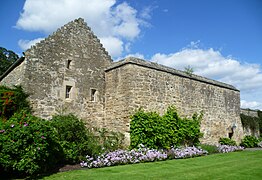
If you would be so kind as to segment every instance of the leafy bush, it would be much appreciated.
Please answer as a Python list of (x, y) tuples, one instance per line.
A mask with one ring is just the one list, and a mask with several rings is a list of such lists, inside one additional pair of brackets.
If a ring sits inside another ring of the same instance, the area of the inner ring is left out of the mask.
[(53, 117), (51, 121), (51, 125), (54, 127), (57, 132), (59, 141), (64, 151), (66, 164), (67, 163), (74, 163), (79, 162), (81, 158), (82, 158), (87, 154), (92, 155), (96, 154), (96, 150), (100, 152), (101, 147), (96, 146), (98, 143), (94, 137), (94, 136), (91, 131), (86, 128), (84, 122), (76, 117), (75, 115), (71, 114), (67, 115), (57, 115)]
[(243, 140), (242, 140), (240, 145), (245, 147), (246, 148), (250, 148), (257, 147), (259, 142), (259, 140), (254, 136), (245, 136)]
[(26, 94), (23, 90), (21, 86), (15, 86), (12, 88), (11, 88), (4, 86), (0, 86), (0, 116), (3, 120), (7, 120), (8, 119), (16, 112), (18, 112), (22, 110), (26, 110), (30, 112), (30, 105), (28, 99), (27, 101), (28, 94)]
[(209, 153), (207, 154), (212, 154), (219, 153), (218, 148), (218, 147), (214, 145), (202, 144), (201, 143), (200, 148), (207, 151)]
[(100, 152), (108, 152), (117, 150), (123, 148), (124, 136), (122, 133), (118, 132), (109, 131), (104, 128), (100, 129), (96, 128), (94, 128), (94, 132), (98, 135), (96, 137), (102, 147), (102, 151)]
[(241, 151), (245, 148), (241, 146), (237, 146), (223, 145), (219, 145), (218, 147), (218, 151), (221, 153), (227, 153), (237, 151)]
[(173, 106), (170, 106), (162, 117), (156, 112), (145, 112), (140, 108), (132, 117), (131, 115), (130, 130), (131, 148), (136, 148), (140, 144), (144, 144), (146, 147), (154, 149), (168, 149), (173, 146), (188, 145), (190, 146), (199, 144), (199, 139), (204, 135), (200, 131), (200, 122), (202, 118), (202, 114), (199, 115), (195, 114), (192, 117), (192, 119), (184, 118), (180, 118), (176, 110)]
[(235, 143), (237, 142), (229, 138), (220, 138), (219, 142), (221, 145), (225, 145), (236, 146), (237, 144)]
[(95, 129), (92, 131), (86, 127), (85, 123), (80, 119), (72, 114), (68, 115), (57, 115), (52, 118), (51, 123), (53, 127), (54, 127), (58, 134), (58, 138), (62, 147), (63, 147), (64, 153), (66, 158), (65, 159), (66, 163), (77, 163), (81, 160), (87, 155), (93, 156), (95, 157), (104, 152), (113, 151), (121, 147), (123, 139), (122, 133), (110, 132), (104, 129)]
[(0, 167), (4, 172), (12, 174), (16, 173), (19, 175), (30, 175), (48, 171), (48, 170), (52, 169), (60, 162), (63, 157), (63, 152), (58, 142), (57, 136), (58, 136), (53, 127), (51, 126), (49, 121), (43, 120), (29, 114), (24, 111), (19, 111), (21, 112), (15, 114), (7, 121), (0, 121)]

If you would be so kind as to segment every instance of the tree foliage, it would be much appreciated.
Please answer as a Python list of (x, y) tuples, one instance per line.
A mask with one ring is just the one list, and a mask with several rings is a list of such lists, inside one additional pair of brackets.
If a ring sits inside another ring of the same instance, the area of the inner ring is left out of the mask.
[(16, 61), (19, 57), (16, 53), (10, 50), (8, 50), (2, 47), (0, 47), (0, 75), (1, 75)]

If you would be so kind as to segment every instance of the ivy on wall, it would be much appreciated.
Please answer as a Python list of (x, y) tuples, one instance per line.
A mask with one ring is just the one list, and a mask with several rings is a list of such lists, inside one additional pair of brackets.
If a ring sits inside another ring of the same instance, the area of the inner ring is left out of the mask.
[(258, 113), (259, 120), (259, 124), (260, 136), (262, 136), (262, 111), (259, 110)]
[(253, 132), (259, 129), (261, 134), (262, 130), (262, 112), (260, 111), (258, 111), (258, 117), (249, 116), (244, 114), (240, 114), (242, 124), (244, 128), (248, 128), (252, 130)]

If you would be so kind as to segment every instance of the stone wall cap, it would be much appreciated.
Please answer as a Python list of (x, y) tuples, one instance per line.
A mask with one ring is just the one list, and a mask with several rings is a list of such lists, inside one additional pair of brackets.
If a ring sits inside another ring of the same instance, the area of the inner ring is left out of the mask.
[(188, 74), (183, 71), (179, 70), (177, 70), (173, 68), (158, 64), (158, 63), (151, 62), (141, 59), (134, 57), (128, 57), (124, 59), (117, 62), (114, 62), (112, 65), (105, 69), (105, 72), (118, 68), (127, 64), (133, 64), (156, 70), (161, 71), (175, 75), (186, 78), (202, 82), (229, 89), (236, 91), (240, 91), (237, 89), (233, 86), (225, 83), (210, 79), (200, 76), (193, 74)]

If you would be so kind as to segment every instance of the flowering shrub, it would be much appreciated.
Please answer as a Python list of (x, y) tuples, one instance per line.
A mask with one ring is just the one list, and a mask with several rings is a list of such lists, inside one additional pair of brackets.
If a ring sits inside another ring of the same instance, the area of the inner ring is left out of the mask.
[(192, 147), (186, 147), (184, 148), (172, 148), (167, 152), (169, 157), (173, 159), (173, 158), (177, 159), (193, 157), (207, 155), (208, 153), (207, 151), (200, 148)]
[(163, 160), (167, 159), (167, 155), (165, 152), (152, 149), (151, 150), (147, 148), (143, 147), (140, 148), (136, 150), (127, 151), (129, 150), (118, 150), (111, 152), (103, 154), (95, 159), (89, 156), (86, 157), (88, 161), (80, 163), (81, 167), (95, 168), (118, 165), (125, 164), (132, 164), (142, 162), (147, 162), (154, 161)]
[(22, 111), (19, 113), (14, 114), (11, 118), (6, 121), (0, 120), (0, 170), (3, 170), (6, 174), (30, 175), (38, 173), (47, 171), (55, 167), (55, 166), (63, 157), (63, 152), (58, 142), (57, 135), (54, 131), (54, 128), (50, 126), (50, 122), (45, 120), (40, 119)]
[(237, 151), (241, 151), (245, 148), (241, 146), (237, 146), (223, 145), (219, 145), (218, 147), (218, 151), (221, 153), (225, 153)]
[(31, 110), (30, 107), (28, 99), (27, 101), (28, 94), (26, 94), (23, 90), (21, 86), (15, 86), (12, 88), (11, 88), (4, 86), (0, 86), (0, 118), (1, 116), (2, 120), (6, 120), (10, 118), (15, 112), (18, 112), (23, 109), (24, 110), (30, 111)]

